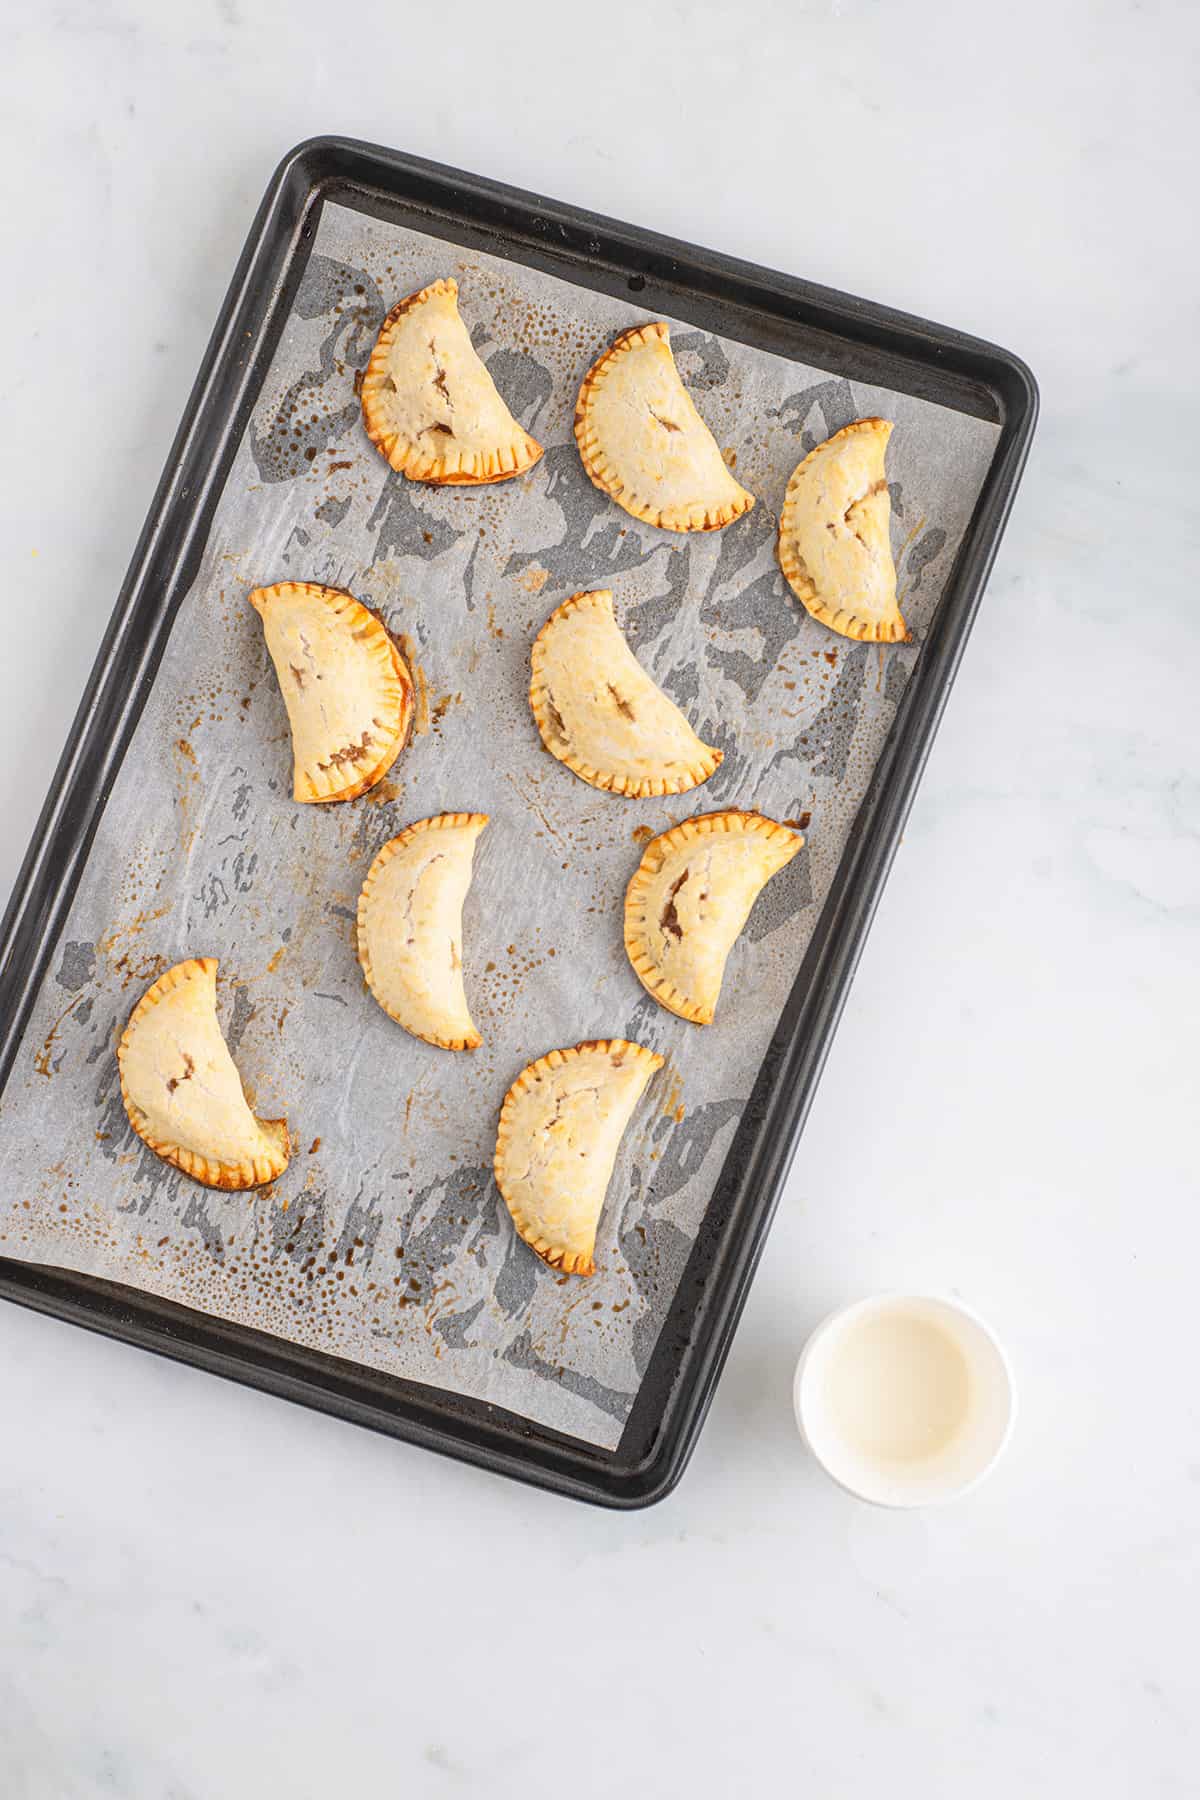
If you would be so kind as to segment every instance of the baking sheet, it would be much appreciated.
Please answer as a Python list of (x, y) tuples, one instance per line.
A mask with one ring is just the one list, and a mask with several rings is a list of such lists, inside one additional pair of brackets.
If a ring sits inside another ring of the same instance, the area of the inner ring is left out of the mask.
[[(795, 975), (995, 447), (999, 427), (675, 324), (672, 346), (693, 395), (759, 506), (723, 533), (677, 538), (632, 521), (586, 480), (570, 432), (575, 393), (598, 349), (644, 311), (524, 268), (327, 205), (311, 259), (215, 518), (200, 574), (182, 606), (0, 1106), (0, 1252), (113, 1279), (381, 1370), (474, 1396), (607, 1449), (616, 1445), (775, 1023)], [(383, 785), (353, 804), (322, 810), (292, 804), (287, 721), (247, 592), (289, 576), (349, 587), (407, 640), (420, 694), (416, 736)], [(555, 1275), (516, 1240), (489, 1173), (497, 1107), (521, 1066), (553, 1046), (621, 1034), (667, 1056), (625, 1136), (588, 1281)], [(196, 1186), (141, 1147), (124, 1119), (114, 1045), (138, 994), (172, 961), (216, 954), (223, 1024), (258, 1111), (288, 1117), (299, 1153), (270, 1191), (227, 1197)], [(442, 273), (456, 273), (472, 337), (514, 411), (548, 450), (527, 478), (476, 493), (420, 489), (392, 473), (366, 442), (352, 385), (391, 301)], [(638, 654), (726, 762), (703, 788), (666, 801), (628, 801), (589, 789), (543, 752), (526, 703), (529, 639), (563, 596), (595, 585), (613, 588), (619, 619)], [(806, 824), (807, 848), (768, 886), (730, 959), (718, 1022), (701, 1032), (657, 1008), (637, 983), (620, 942), (623, 892), (647, 835), (721, 805), (747, 805)], [(467, 987), (484, 1048), (454, 1057), (409, 1039), (365, 994), (352, 943), (356, 893), (376, 849), (407, 822), (445, 809), (489, 812), (465, 915)], [(889, 452), (894, 544), (914, 646), (853, 646), (817, 626), (792, 600), (773, 557), (777, 516), (790, 470), (809, 447), (852, 418), (878, 412), (897, 421)]]

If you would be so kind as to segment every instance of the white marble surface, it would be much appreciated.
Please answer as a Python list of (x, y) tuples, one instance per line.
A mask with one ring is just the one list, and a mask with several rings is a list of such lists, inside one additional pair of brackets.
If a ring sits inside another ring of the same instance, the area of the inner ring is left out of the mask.
[[(404, 1792), (418, 1796), (869, 1794), (951, 1800), (1068, 1793), (1106, 1800), (1194, 1794), (1200, 1743), (1194, 1612), (1200, 1548), (1195, 1024), (1200, 910), (1196, 453), (1196, 12), (1189, 6), (1019, 0), (994, 17), (949, 4), (798, 4), (418, 9), (402, 5), (73, 3), (9, 16), (0, 79), (5, 255), (0, 511), (11, 579), (0, 668), (0, 888), (13, 878), (252, 210), (280, 151), (321, 129), (392, 142), (945, 319), (1017, 348), (1042, 379), (1044, 418), (1023, 489), (708, 1426), (681, 1490), (655, 1511), (623, 1518), (567, 1505), (7, 1307), (0, 1310), (0, 1785), (5, 1800), (230, 1800)], [(808, 1328), (832, 1303), (883, 1284), (960, 1292), (995, 1322), (1014, 1356), (1023, 1409), (1007, 1461), (974, 1497), (927, 1517), (876, 1514), (833, 1491), (799, 1449), (787, 1403), (791, 1364)]]

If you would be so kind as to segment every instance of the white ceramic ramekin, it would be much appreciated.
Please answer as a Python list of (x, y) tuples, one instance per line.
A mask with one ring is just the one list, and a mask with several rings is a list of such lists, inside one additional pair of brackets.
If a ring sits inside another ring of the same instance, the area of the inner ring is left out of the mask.
[(800, 1433), (821, 1466), (845, 1491), (876, 1505), (905, 1509), (943, 1503), (973, 1488), (995, 1464), (1010, 1437), (1017, 1401), (1010, 1365), (995, 1335), (973, 1311), (956, 1301), (927, 1295), (879, 1294), (837, 1310), (816, 1327), (799, 1360), (794, 1381), (794, 1406)]

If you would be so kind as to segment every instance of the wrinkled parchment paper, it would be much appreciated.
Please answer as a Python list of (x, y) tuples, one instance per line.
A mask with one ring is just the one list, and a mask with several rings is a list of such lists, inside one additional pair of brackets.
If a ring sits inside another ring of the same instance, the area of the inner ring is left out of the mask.
[[(676, 325), (673, 350), (700, 409), (759, 505), (725, 532), (677, 537), (634, 522), (585, 478), (570, 431), (577, 385), (601, 347), (644, 310), (331, 205), (215, 518), (209, 543), (108, 806), (0, 1110), (0, 1251), (9, 1256), (90, 1272), (394, 1374), (479, 1397), (599, 1446), (615, 1447), (782, 1004), (791, 986), (994, 449), (997, 427)], [(380, 789), (349, 805), (303, 808), (291, 802), (289, 727), (248, 590), (287, 577), (347, 586), (406, 640), (419, 693), (416, 736)], [(666, 1055), (627, 1133), (609, 1191), (592, 1280), (556, 1276), (516, 1239), (490, 1173), (498, 1105), (523, 1064), (554, 1046), (625, 1035)], [(287, 1173), (268, 1191), (226, 1197), (196, 1185), (145, 1150), (126, 1125), (114, 1046), (137, 996), (170, 962), (214, 954), (223, 1026), (258, 1111), (288, 1117), (297, 1149)], [(592, 790), (543, 752), (526, 703), (530, 638), (563, 597), (608, 586), (635, 652), (726, 761), (706, 786), (671, 801), (630, 801)], [(353, 383), (389, 305), (439, 275), (454, 273), (473, 340), (518, 418), (548, 449), (527, 477), (477, 492), (421, 488), (393, 474), (364, 437)], [(623, 894), (646, 837), (689, 815), (732, 804), (807, 823), (807, 848), (767, 887), (730, 959), (717, 1023), (701, 1031), (660, 1010), (636, 982), (620, 940)], [(365, 991), (352, 944), (356, 894), (376, 850), (407, 823), (447, 809), (489, 812), (465, 914), (466, 988), (485, 1046), (471, 1056), (426, 1048), (390, 1021)], [(811, 446), (855, 417), (878, 412), (897, 421), (888, 456), (896, 558), (913, 647), (855, 646), (812, 622), (791, 598), (774, 560), (776, 524), (790, 470)]]

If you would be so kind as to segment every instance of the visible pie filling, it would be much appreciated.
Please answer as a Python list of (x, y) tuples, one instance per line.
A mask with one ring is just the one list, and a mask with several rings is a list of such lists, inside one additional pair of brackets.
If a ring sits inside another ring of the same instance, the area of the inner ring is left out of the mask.
[(686, 868), (669, 888), (660, 917), (660, 928), (666, 933), (671, 933), (676, 939), (681, 941), (683, 936), (683, 927), (678, 916), (676, 898), (688, 879), (690, 871)]
[(351, 743), (333, 752), (326, 762), (319, 762), (318, 766), (323, 770), (331, 768), (340, 769), (348, 763), (359, 763), (366, 755), (369, 748), (375, 743), (369, 731), (364, 730), (360, 744)]
[(569, 742), (566, 726), (561, 714), (548, 693), (545, 700), (546, 709), (550, 716), (554, 728), (564, 742)]
[(169, 1078), (166, 1084), (169, 1093), (174, 1093), (181, 1083), (190, 1079), (194, 1075), (195, 1065), (193, 1059), (188, 1053), (183, 1052), (184, 1072), (181, 1076)]

